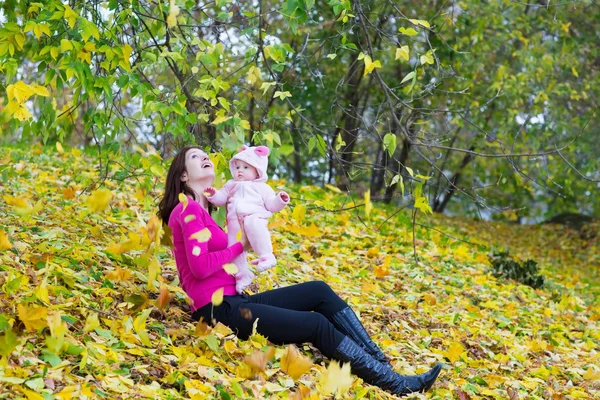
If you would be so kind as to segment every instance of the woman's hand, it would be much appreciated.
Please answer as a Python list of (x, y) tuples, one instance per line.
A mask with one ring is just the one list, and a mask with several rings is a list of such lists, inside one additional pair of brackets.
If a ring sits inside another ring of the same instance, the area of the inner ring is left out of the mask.
[(241, 218), (239, 218), (240, 229), (241, 231), (241, 236), (240, 243), (242, 244), (244, 251), (249, 251), (251, 248), (251, 246), (246, 234), (244, 226), (244, 220)]

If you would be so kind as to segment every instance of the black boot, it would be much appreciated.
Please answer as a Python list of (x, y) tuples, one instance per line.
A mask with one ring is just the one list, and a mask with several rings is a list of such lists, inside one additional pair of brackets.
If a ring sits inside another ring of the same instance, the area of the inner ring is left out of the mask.
[(349, 337), (357, 344), (362, 347), (365, 351), (378, 361), (389, 365), (389, 361), (387, 358), (375, 343), (373, 342), (356, 315), (350, 307), (347, 307), (333, 315), (331, 318), (333, 324), (340, 332)]
[(332, 358), (337, 360), (350, 363), (352, 372), (366, 382), (377, 386), (394, 394), (401, 395), (417, 392), (423, 392), (429, 390), (435, 381), (441, 369), (440, 363), (427, 372), (422, 374), (411, 376), (400, 375), (392, 370), (390, 366), (383, 364), (376, 360), (348, 337), (345, 337), (337, 348)]

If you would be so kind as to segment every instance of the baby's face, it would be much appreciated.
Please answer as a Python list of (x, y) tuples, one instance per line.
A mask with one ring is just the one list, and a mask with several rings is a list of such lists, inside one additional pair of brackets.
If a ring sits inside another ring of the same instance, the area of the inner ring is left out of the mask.
[(252, 181), (258, 178), (258, 173), (256, 168), (245, 162), (240, 160), (234, 160), (234, 172), (233, 176), (234, 180), (239, 181)]

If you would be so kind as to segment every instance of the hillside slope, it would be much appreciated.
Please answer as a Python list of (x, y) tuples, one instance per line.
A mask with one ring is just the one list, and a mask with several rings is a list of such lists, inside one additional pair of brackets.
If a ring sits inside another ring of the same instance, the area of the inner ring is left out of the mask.
[[(119, 183), (107, 179), (105, 188), (89, 186), (100, 180), (97, 160), (77, 150), (34, 147), (30, 149), (2, 148), (0, 169), (0, 398), (204, 398), (322, 398), (339, 376), (313, 348), (305, 345), (298, 355), (283, 347), (272, 348), (258, 335), (240, 342), (222, 325), (213, 329), (191, 322), (185, 295), (178, 286), (177, 273), (168, 248), (161, 245), (157, 219), (152, 219), (164, 169), (153, 167)], [(272, 218), (273, 239), (280, 265), (257, 278), (260, 291), (315, 279), (327, 281), (356, 311), (388, 355), (397, 371), (409, 374), (423, 371), (438, 360), (447, 364), (432, 392), (414, 398), (600, 398), (599, 259), (598, 236), (580, 234), (558, 225), (522, 226), (418, 214), (416, 240), (419, 263), (414, 261), (411, 214), (375, 204), (367, 217), (361, 198), (354, 202), (332, 188), (294, 187), (275, 181), (292, 195), (292, 206)], [(508, 249), (517, 259), (534, 258), (548, 281), (541, 290), (491, 276), (487, 256), (491, 248)], [(355, 378), (343, 398), (392, 398), (388, 394)], [(146, 192), (137, 182), (145, 173), (158, 185)], [(295, 382), (290, 376), (308, 369), (305, 354), (316, 363)], [(111, 163), (108, 172), (118, 172), (119, 164)], [(142, 154), (150, 160), (156, 154)]]

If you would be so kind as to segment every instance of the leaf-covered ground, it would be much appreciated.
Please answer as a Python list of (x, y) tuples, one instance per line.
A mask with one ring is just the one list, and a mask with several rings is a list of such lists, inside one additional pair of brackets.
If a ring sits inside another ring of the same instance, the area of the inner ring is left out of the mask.
[[(119, 184), (107, 179), (104, 189), (93, 185), (106, 173), (119, 175), (119, 163), (103, 164), (77, 150), (34, 147), (29, 149), (3, 148), (0, 157), (0, 398), (245, 398), (322, 398), (346, 377), (309, 345), (298, 349), (270, 345), (257, 334), (247, 341), (238, 341), (226, 327), (197, 325), (188, 318), (186, 297), (179, 288), (173, 260), (167, 247), (159, 245), (158, 225), (153, 217), (164, 170), (155, 154), (141, 153), (146, 169)], [(295, 187), (274, 181), (293, 195), (292, 206), (271, 219), (279, 266), (256, 279), (261, 290), (317, 279), (327, 281), (358, 313), (376, 340), (392, 358), (396, 372), (419, 373), (440, 360), (446, 364), (435, 389), (425, 395), (415, 394), (414, 398), (600, 398), (599, 257), (597, 225), (582, 233), (557, 225), (524, 226), (418, 214), (416, 240), (419, 263), (414, 264), (411, 214), (374, 204), (368, 217), (362, 199), (352, 200), (331, 188)], [(487, 256), (491, 248), (507, 249), (518, 259), (534, 258), (539, 263), (548, 283), (541, 290), (492, 277)], [(337, 396), (352, 398), (386, 398), (390, 395), (353, 377), (351, 387)], [(146, 191), (141, 185), (146, 173), (155, 186)]]

